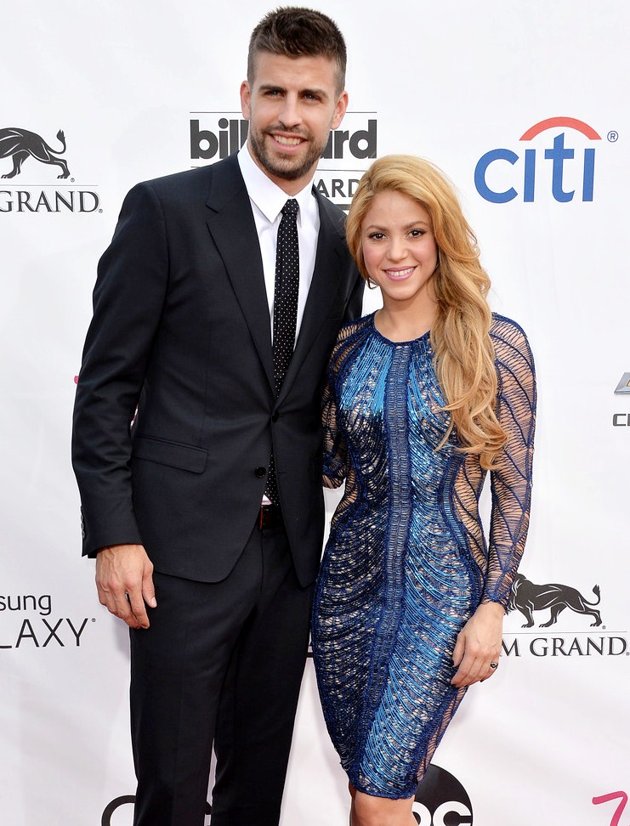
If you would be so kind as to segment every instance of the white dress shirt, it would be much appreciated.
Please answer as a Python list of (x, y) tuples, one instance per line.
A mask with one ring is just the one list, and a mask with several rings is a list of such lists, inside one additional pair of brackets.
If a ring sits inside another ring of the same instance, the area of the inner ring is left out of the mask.
[[(296, 326), (296, 340), (299, 332), (308, 293), (313, 275), (320, 222), (318, 205), (312, 190), (312, 179), (296, 196), (289, 196), (269, 178), (256, 164), (252, 158), (247, 144), (238, 152), (238, 160), (240, 168), (251, 203), (260, 245), (266, 290), (269, 308), (271, 333), (273, 340), (273, 314), (275, 281), (277, 234), (282, 215), (281, 211), (289, 197), (294, 197), (298, 201), (299, 207), (297, 219), (299, 250), (299, 284)], [(264, 494), (261, 504), (267, 505), (271, 502)]]
[(299, 285), (296, 330), (296, 339), (299, 332), (308, 293), (313, 275), (320, 222), (318, 205), (312, 190), (312, 179), (300, 192), (293, 196), (289, 196), (269, 178), (256, 164), (252, 158), (247, 144), (238, 152), (238, 160), (240, 168), (252, 206), (262, 256), (265, 284), (269, 307), (271, 325), (273, 329), (273, 311), (275, 276), (277, 233), (282, 215), (281, 211), (289, 197), (295, 198), (299, 205), (297, 220), (299, 247)]

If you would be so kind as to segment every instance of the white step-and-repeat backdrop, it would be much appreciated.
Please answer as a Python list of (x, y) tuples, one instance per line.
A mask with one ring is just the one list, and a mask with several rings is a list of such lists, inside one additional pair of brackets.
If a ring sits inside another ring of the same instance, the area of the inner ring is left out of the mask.
[[(316, 184), (338, 203), (346, 203), (371, 158), (394, 151), (422, 154), (442, 167), (458, 187), (493, 281), (492, 306), (521, 323), (531, 339), (539, 376), (539, 418), (532, 525), (514, 610), (507, 619), (502, 663), (494, 680), (473, 688), (436, 754), (430, 782), (414, 808), (421, 826), (628, 826), (630, 820), (629, 694), (630, 652), (628, 489), (630, 450), (628, 195), (630, 188), (630, 6), (623, 0), (499, 0), (369, 3), (339, 0), (334, 5), (312, 4), (335, 17), (348, 41), (350, 110), (321, 164)], [(0, 817), (11, 826), (130, 826), (134, 783), (128, 734), (128, 655), (125, 628), (96, 603), (92, 563), (80, 559), (79, 503), (68, 456), (71, 412), (97, 259), (111, 237), (123, 195), (134, 182), (219, 159), (239, 146), (242, 133), (238, 96), (250, 30), (270, 7), (259, 0), (220, 5), (182, 0), (36, 0), (2, 6), (0, 150), (0, 321), (2, 561), (0, 580)], [(283, 826), (342, 826), (347, 822), (345, 781), (324, 731), (310, 661), (304, 681), (284, 807)], [(34, 132), (22, 156), (9, 147), (7, 129)], [(552, 582), (559, 586), (552, 602), (536, 598)], [(378, 306), (378, 296), (369, 293), (364, 310)], [(43, 142), (52, 161), (41, 163)]]

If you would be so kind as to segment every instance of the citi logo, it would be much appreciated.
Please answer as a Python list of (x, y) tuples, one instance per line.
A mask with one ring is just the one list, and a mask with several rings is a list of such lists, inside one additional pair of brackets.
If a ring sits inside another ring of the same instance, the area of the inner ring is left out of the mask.
[[(533, 202), (541, 192), (550, 190), (554, 200), (565, 204), (575, 199), (584, 202), (593, 202), (594, 192), (596, 148), (584, 142), (600, 141), (601, 137), (593, 128), (583, 121), (570, 117), (554, 117), (538, 122), (524, 132), (519, 139), (526, 145), (518, 152), (508, 148), (497, 148), (484, 153), (475, 166), (474, 179), (477, 192), (487, 201), (500, 204), (506, 203), (520, 197), (523, 202)], [(527, 147), (528, 143), (549, 131), (554, 137), (541, 147), (538, 140), (536, 147)], [(612, 142), (618, 138), (617, 133), (610, 132), (607, 139)]]
[[(190, 160), (205, 160), (222, 159), (239, 150), (246, 143), (248, 132), (248, 121), (241, 118), (238, 113), (227, 113), (217, 118), (215, 113), (202, 113), (213, 116), (203, 123), (197, 118), (190, 120)], [(329, 160), (340, 160), (349, 156), (358, 160), (376, 158), (377, 150), (377, 119), (369, 118), (357, 129), (340, 128), (331, 132), (322, 158)], [(353, 120), (352, 113), (347, 113), (345, 121)]]

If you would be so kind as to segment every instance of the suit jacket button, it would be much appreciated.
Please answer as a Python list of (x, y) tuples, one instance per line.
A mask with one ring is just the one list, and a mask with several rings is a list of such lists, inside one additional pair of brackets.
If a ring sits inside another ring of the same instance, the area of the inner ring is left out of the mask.
[(272, 414), (271, 421), (275, 423), (276, 422), (278, 421), (280, 413), (276, 412)]
[(255, 469), (254, 473), (257, 478), (261, 478), (265, 476), (267, 472), (266, 468), (261, 466)]

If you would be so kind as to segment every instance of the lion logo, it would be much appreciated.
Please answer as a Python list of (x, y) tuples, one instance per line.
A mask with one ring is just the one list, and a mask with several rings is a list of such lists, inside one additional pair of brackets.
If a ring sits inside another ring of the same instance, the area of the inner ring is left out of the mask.
[(518, 609), (528, 621), (521, 627), (528, 628), (534, 626), (533, 612), (549, 608), (551, 612), (549, 620), (539, 626), (545, 628), (555, 624), (560, 613), (567, 607), (579, 614), (589, 615), (593, 617), (595, 621), (590, 626), (600, 626), (602, 622), (600, 611), (593, 607), (601, 602), (599, 585), (595, 585), (592, 590), (597, 598), (595, 602), (588, 602), (577, 589), (561, 584), (553, 584), (537, 585), (526, 579), (524, 575), (518, 573), (514, 579), (510, 595), (508, 610)]
[(69, 178), (70, 174), (66, 161), (58, 156), (66, 151), (65, 134), (61, 129), (56, 136), (62, 145), (62, 149), (55, 151), (37, 134), (23, 129), (11, 128), (0, 129), (0, 158), (13, 157), (13, 168), (11, 172), (4, 174), (1, 178), (12, 178), (20, 173), (22, 165), (27, 158), (31, 157), (45, 164), (58, 165), (62, 170), (62, 174), (57, 176), (61, 179)]

